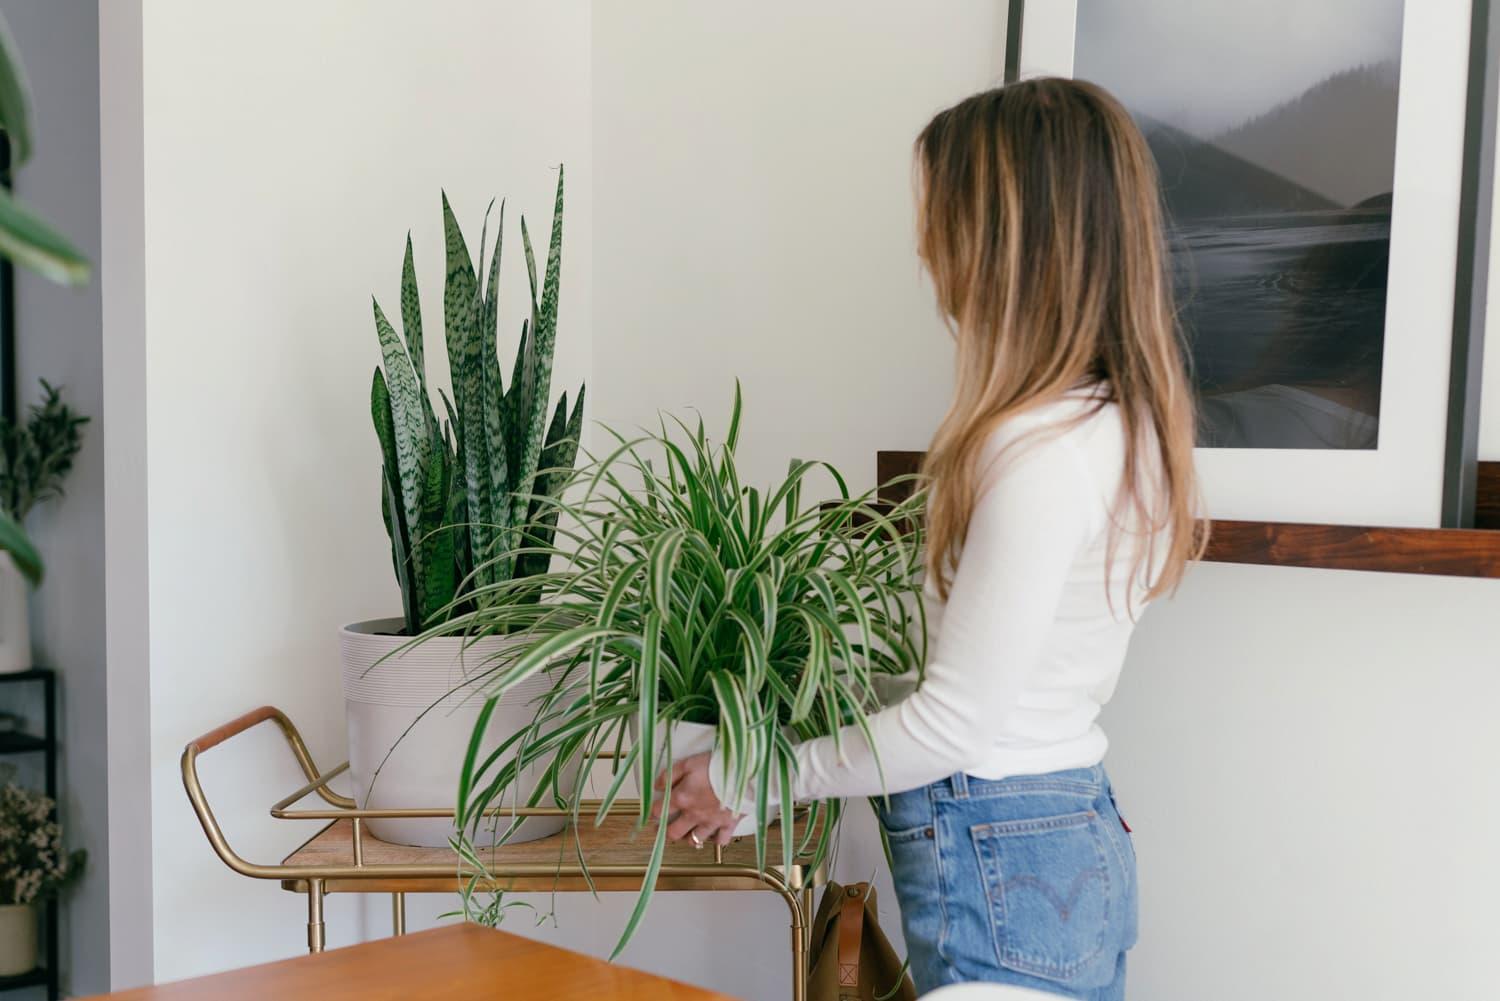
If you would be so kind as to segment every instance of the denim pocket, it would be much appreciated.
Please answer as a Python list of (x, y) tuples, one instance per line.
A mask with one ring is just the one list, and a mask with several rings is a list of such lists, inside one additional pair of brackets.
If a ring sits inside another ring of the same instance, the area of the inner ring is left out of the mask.
[(1110, 941), (1115, 915), (1110, 914), (1115, 897), (1105, 839), (1096, 811), (1084, 811), (1060, 816), (976, 825), (970, 828), (988, 901), (997, 958), (1001, 965), (1017, 972), (1080, 987), (1104, 974), (1104, 963), (1112, 970), (1120, 945)]

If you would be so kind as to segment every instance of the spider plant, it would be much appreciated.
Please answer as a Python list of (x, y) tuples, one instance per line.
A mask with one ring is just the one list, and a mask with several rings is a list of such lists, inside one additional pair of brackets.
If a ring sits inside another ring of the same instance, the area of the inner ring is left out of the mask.
[[(919, 545), (907, 511), (880, 512), (871, 494), (852, 496), (843, 477), (828, 463), (794, 460), (782, 480), (763, 489), (745, 484), (736, 462), (742, 403), (737, 386), (729, 427), (721, 444), (676, 419), (662, 421), (660, 432), (629, 439), (612, 431), (614, 450), (575, 471), (566, 490), (543, 500), (561, 526), (549, 548), (556, 571), (490, 586), (494, 599), (448, 627), (471, 633), (527, 631), (529, 642), (492, 665), (486, 700), (461, 775), (457, 809), (461, 853), (482, 875), (484, 862), (471, 846), (479, 826), (516, 807), (551, 803), (569, 810), (574, 823), (601, 823), (614, 810), (629, 810), (639, 828), (655, 827), (646, 879), (614, 953), (628, 944), (651, 900), (666, 844), (666, 820), (651, 821), (655, 776), (672, 769), (674, 724), (713, 724), (736, 800), (753, 805), (757, 866), (765, 867), (770, 824), (792, 831), (795, 742), (867, 725), (867, 712), (876, 706), (876, 677), (908, 673), (922, 663), (921, 602), (912, 600)], [(533, 723), (486, 756), (481, 754), (489, 714), (511, 686), (544, 669), (553, 680), (548, 695), (538, 699)], [(818, 865), (831, 849), (841, 804), (812, 804), (802, 843), (783, 837), (779, 862), (787, 868), (801, 854)], [(586, 776), (601, 761), (611, 766), (601, 797), (585, 800), (586, 782), (569, 789), (559, 778), (575, 762)], [(548, 762), (548, 778), (533, 790), (518, 787), (521, 770), (532, 761)], [(827, 485), (822, 495), (808, 488), (815, 479)], [(632, 779), (638, 797), (622, 798)]]

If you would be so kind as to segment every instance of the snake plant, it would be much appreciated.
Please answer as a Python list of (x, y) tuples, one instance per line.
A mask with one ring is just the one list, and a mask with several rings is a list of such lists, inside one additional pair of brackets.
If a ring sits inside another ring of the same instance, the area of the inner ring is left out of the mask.
[(410, 236), (406, 244), (400, 291), (401, 336), (376, 301), (373, 314), (384, 363), (374, 371), (371, 395), (372, 416), (382, 452), (382, 508), (402, 599), (406, 632), (411, 636), (468, 609), (485, 586), (545, 572), (557, 514), (543, 503), (559, 490), (576, 457), (585, 393), (581, 386), (571, 410), (564, 392), (548, 421), (548, 408), (558, 317), (563, 215), (563, 171), (559, 168), (548, 252), (540, 290), (530, 236), (523, 216), (520, 228), (531, 299), (506, 389), (497, 352), (499, 282), (504, 228), (504, 203), (500, 208), (495, 245), (485, 268), (486, 214), (476, 268), (445, 192), (442, 207), (447, 261), (442, 314), (453, 396), (440, 393), (446, 417), (435, 414), (426, 372), (421, 312)]
[[(920, 669), (925, 636), (915, 582), (919, 558), (914, 505), (882, 514), (870, 493), (853, 497), (836, 469), (824, 463), (794, 460), (784, 478), (764, 489), (745, 484), (735, 458), (741, 410), (738, 391), (727, 436), (715, 445), (699, 426), (620, 442), (609, 455), (575, 472), (575, 489), (545, 502), (568, 526), (555, 543), (555, 572), (492, 587), (496, 599), (445, 627), (466, 634), (523, 631), (527, 641), (490, 662), (486, 698), (461, 775), (457, 807), (460, 852), (476, 873), (484, 870), (483, 853), (473, 848), (480, 825), (501, 822), (512, 806), (564, 806), (577, 825), (601, 822), (613, 810), (628, 811), (652, 843), (647, 878), (615, 953), (634, 933), (651, 898), (665, 850), (666, 813), (652, 822), (653, 778), (672, 769), (671, 727), (678, 721), (712, 724), (742, 791), (753, 789), (758, 866), (765, 868), (771, 821), (790, 822), (794, 742), (866, 726), (867, 712), (878, 705), (876, 679)], [(515, 684), (546, 669), (550, 691), (536, 700), (534, 722), (485, 754), (487, 719)], [(835, 801), (813, 805), (807, 844), (815, 866), (827, 855), (841, 806)], [(597, 806), (583, 798), (596, 792), (566, 779), (578, 766), (585, 775), (602, 759), (615, 769)], [(832, 499), (809, 497), (814, 476), (827, 479)], [(502, 909), (470, 904), (471, 917), (495, 921)], [(547, 772), (536, 786), (521, 783), (532, 762)], [(795, 839), (786, 837), (776, 862), (790, 867)], [(640, 794), (634, 802), (619, 798), (631, 777)], [(534, 589), (546, 590), (547, 601), (519, 600)]]

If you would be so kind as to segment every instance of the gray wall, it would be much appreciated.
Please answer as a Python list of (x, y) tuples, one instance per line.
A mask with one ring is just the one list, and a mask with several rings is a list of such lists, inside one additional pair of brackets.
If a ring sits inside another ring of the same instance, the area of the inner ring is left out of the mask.
[[(47, 562), (47, 576), (32, 605), (33, 642), (38, 664), (55, 667), (61, 675), (63, 821), (71, 844), (89, 850), (89, 870), (64, 909), (63, 950), (66, 990), (84, 994), (108, 990), (108, 906), (105, 719), (104, 499), (103, 495), (101, 303), (97, 279), (84, 289), (64, 289), (19, 270), (16, 278), (17, 386), (21, 409), (36, 399), (38, 377), (63, 385), (70, 403), (95, 418), (63, 500), (38, 509), (27, 523)], [(93, 260), (98, 260), (100, 243), (98, 8), (94, 0), (0, 0), (32, 82), (37, 148), (33, 159), (17, 173), (18, 195), (74, 241)]]

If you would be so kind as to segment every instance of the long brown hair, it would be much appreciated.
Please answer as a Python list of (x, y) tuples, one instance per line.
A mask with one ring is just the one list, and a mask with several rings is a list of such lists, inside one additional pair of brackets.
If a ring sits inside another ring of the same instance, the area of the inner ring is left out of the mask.
[(1145, 575), (1148, 598), (1173, 589), (1205, 543), (1195, 526), (1199, 492), (1193, 463), (1194, 406), (1177, 334), (1155, 165), (1144, 138), (1119, 102), (1095, 84), (1043, 77), (977, 94), (938, 114), (917, 137), (918, 247), (958, 346), (955, 398), (928, 451), (923, 471), (932, 488), (927, 516), (929, 575), (944, 598), (977, 501), (981, 455), (991, 432), (1008, 419), (1083, 386), (1098, 386), (1096, 406), (1117, 403), (1125, 433), (1124, 471), (1114, 506), (1108, 558), (1112, 564), (1123, 530), (1145, 534), (1133, 571)]

